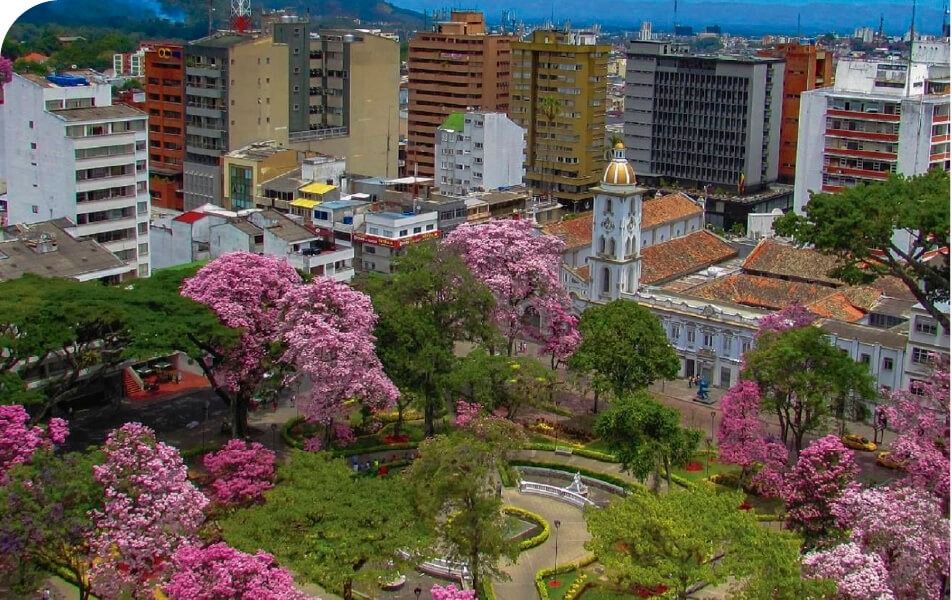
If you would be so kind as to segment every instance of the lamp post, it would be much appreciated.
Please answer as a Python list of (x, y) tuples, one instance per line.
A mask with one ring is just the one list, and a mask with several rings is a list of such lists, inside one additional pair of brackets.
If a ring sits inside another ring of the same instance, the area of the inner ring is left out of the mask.
[(413, 591), (413, 592), (415, 596), (416, 600), (420, 600), (419, 599), (422, 593), (422, 590), (420, 586), (417, 586)]
[(710, 472), (710, 465), (712, 457), (711, 453), (711, 449), (713, 440), (712, 438), (707, 438), (706, 441), (707, 454), (706, 467), (706, 478), (710, 477), (709, 470)]
[(561, 524), (560, 520), (557, 519), (552, 522), (555, 528), (555, 548), (553, 568), (553, 575), (554, 579), (550, 583), (550, 587), (559, 587), (560, 583), (555, 572), (558, 564), (557, 560), (558, 556), (558, 539), (559, 529)]
[(272, 435), (272, 449), (275, 453), (277, 449), (276, 446), (276, 437), (277, 425), (276, 423), (272, 423), (270, 427), (271, 427)]
[(713, 440), (715, 436), (715, 418), (717, 414), (717, 412), (713, 410), (711, 412), (711, 439)]

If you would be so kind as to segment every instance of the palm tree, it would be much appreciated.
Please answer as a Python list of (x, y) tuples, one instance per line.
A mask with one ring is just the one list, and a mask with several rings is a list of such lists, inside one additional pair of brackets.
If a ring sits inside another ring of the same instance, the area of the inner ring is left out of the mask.
[[(553, 127), (556, 117), (559, 115), (561, 107), (561, 100), (554, 96), (550, 95), (541, 98), (539, 105), (539, 109), (544, 117), (546, 117), (549, 127)], [(547, 192), (547, 199), (551, 203), (552, 191), (554, 184), (554, 172)], [(542, 174), (542, 179), (543, 187), (545, 187), (545, 177), (543, 169)]]

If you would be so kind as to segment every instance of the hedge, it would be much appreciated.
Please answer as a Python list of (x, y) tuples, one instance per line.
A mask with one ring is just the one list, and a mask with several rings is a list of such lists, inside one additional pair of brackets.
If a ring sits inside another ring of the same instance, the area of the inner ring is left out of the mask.
[(534, 522), (542, 527), (542, 531), (534, 536), (520, 542), (520, 551), (524, 551), (537, 546), (545, 542), (550, 535), (551, 531), (549, 523), (544, 518), (537, 514), (511, 505), (507, 505), (502, 508), (503, 513), (521, 518), (523, 520)]
[(485, 579), (480, 582), (480, 588), (477, 595), (482, 600), (497, 600), (491, 580)]
[(501, 483), (503, 487), (507, 488), (511, 488), (515, 486), (515, 482), (513, 476), (512, 469), (507, 465), (500, 465), (498, 469)]
[(205, 444), (205, 447), (199, 446), (193, 447), (186, 449), (180, 450), (180, 454), (183, 460), (187, 461), (201, 456), (204, 454), (220, 450), (225, 443), (219, 439), (217, 439)]
[(641, 488), (640, 484), (633, 483), (612, 475), (606, 474), (575, 466), (562, 463), (556, 463), (519, 459), (510, 460), (510, 464), (514, 466), (524, 466), (545, 468), (570, 473), (576, 472), (587, 477), (605, 482), (630, 491), (636, 490)]
[[(371, 453), (414, 449), (418, 447), (419, 442), (408, 442), (400, 444), (384, 444), (375, 446), (356, 448), (351, 448), (331, 449), (331, 454), (336, 457), (347, 457), (359, 454), (367, 454)], [(281, 436), (285, 443), (290, 447), (299, 449), (303, 449), (303, 442), (290, 434), (291, 430), (299, 424), (305, 421), (305, 417), (301, 416), (297, 416), (288, 420), (282, 428)]]
[(549, 600), (550, 598), (545, 579), (551, 576), (569, 572), (583, 568), (595, 562), (595, 555), (590, 555), (577, 561), (558, 565), (553, 568), (545, 568), (536, 572), (535, 577), (535, 583), (540, 600)]
[(580, 448), (578, 449), (573, 449), (573, 454), (582, 457), (598, 461), (612, 463), (620, 463), (620, 460), (615, 455), (598, 451), (585, 448)]

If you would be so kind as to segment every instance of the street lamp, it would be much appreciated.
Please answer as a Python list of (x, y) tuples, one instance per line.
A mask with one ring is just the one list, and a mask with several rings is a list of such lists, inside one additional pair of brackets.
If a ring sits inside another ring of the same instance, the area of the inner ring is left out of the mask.
[[(553, 570), (553, 577), (557, 577), (557, 574), (555, 572), (557, 568), (558, 548), (558, 537), (559, 529), (561, 525), (561, 521), (557, 519), (552, 522), (555, 528), (555, 548)], [(560, 581), (557, 579), (553, 579), (550, 583), (550, 587), (557, 587), (560, 585)]]
[(711, 439), (713, 440), (715, 436), (715, 419), (717, 412), (713, 410), (711, 412)]
[(709, 478), (710, 476), (709, 472), (710, 468), (710, 464), (712, 459), (711, 449), (713, 440), (712, 438), (707, 438), (706, 441), (707, 454), (706, 467), (706, 477)]
[(417, 586), (413, 591), (413, 592), (415, 596), (416, 600), (420, 600), (419, 599), (422, 593), (422, 591), (421, 587)]
[(276, 451), (276, 437), (277, 425), (276, 423), (272, 423), (270, 427), (271, 427), (272, 435), (272, 449), (275, 453)]

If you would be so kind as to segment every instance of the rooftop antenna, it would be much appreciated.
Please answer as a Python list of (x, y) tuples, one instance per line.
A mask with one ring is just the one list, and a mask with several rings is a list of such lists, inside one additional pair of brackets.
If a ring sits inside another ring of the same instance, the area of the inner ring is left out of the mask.
[(674, 9), (673, 14), (674, 22), (674, 26), (677, 27), (679, 23), (678, 22), (677, 14), (678, 12), (678, 1), (674, 0)]
[(208, 34), (210, 37), (213, 33), (213, 18), (214, 4), (214, 0), (208, 0)]
[(880, 19), (878, 33), (878, 38), (880, 39), (884, 39), (884, 16), (881, 12)]
[(912, 15), (909, 33), (910, 37), (909, 46), (908, 65), (906, 74), (905, 89), (905, 94), (907, 95), (911, 93), (912, 72), (913, 54), (913, 50), (915, 42), (915, 17), (917, 0), (913, 0), (912, 7)]
[(251, 11), (250, 0), (231, 0), (231, 29), (240, 33), (248, 31), (251, 27)]
[(797, 36), (798, 42), (801, 37), (801, 15), (798, 11), (797, 20)]

